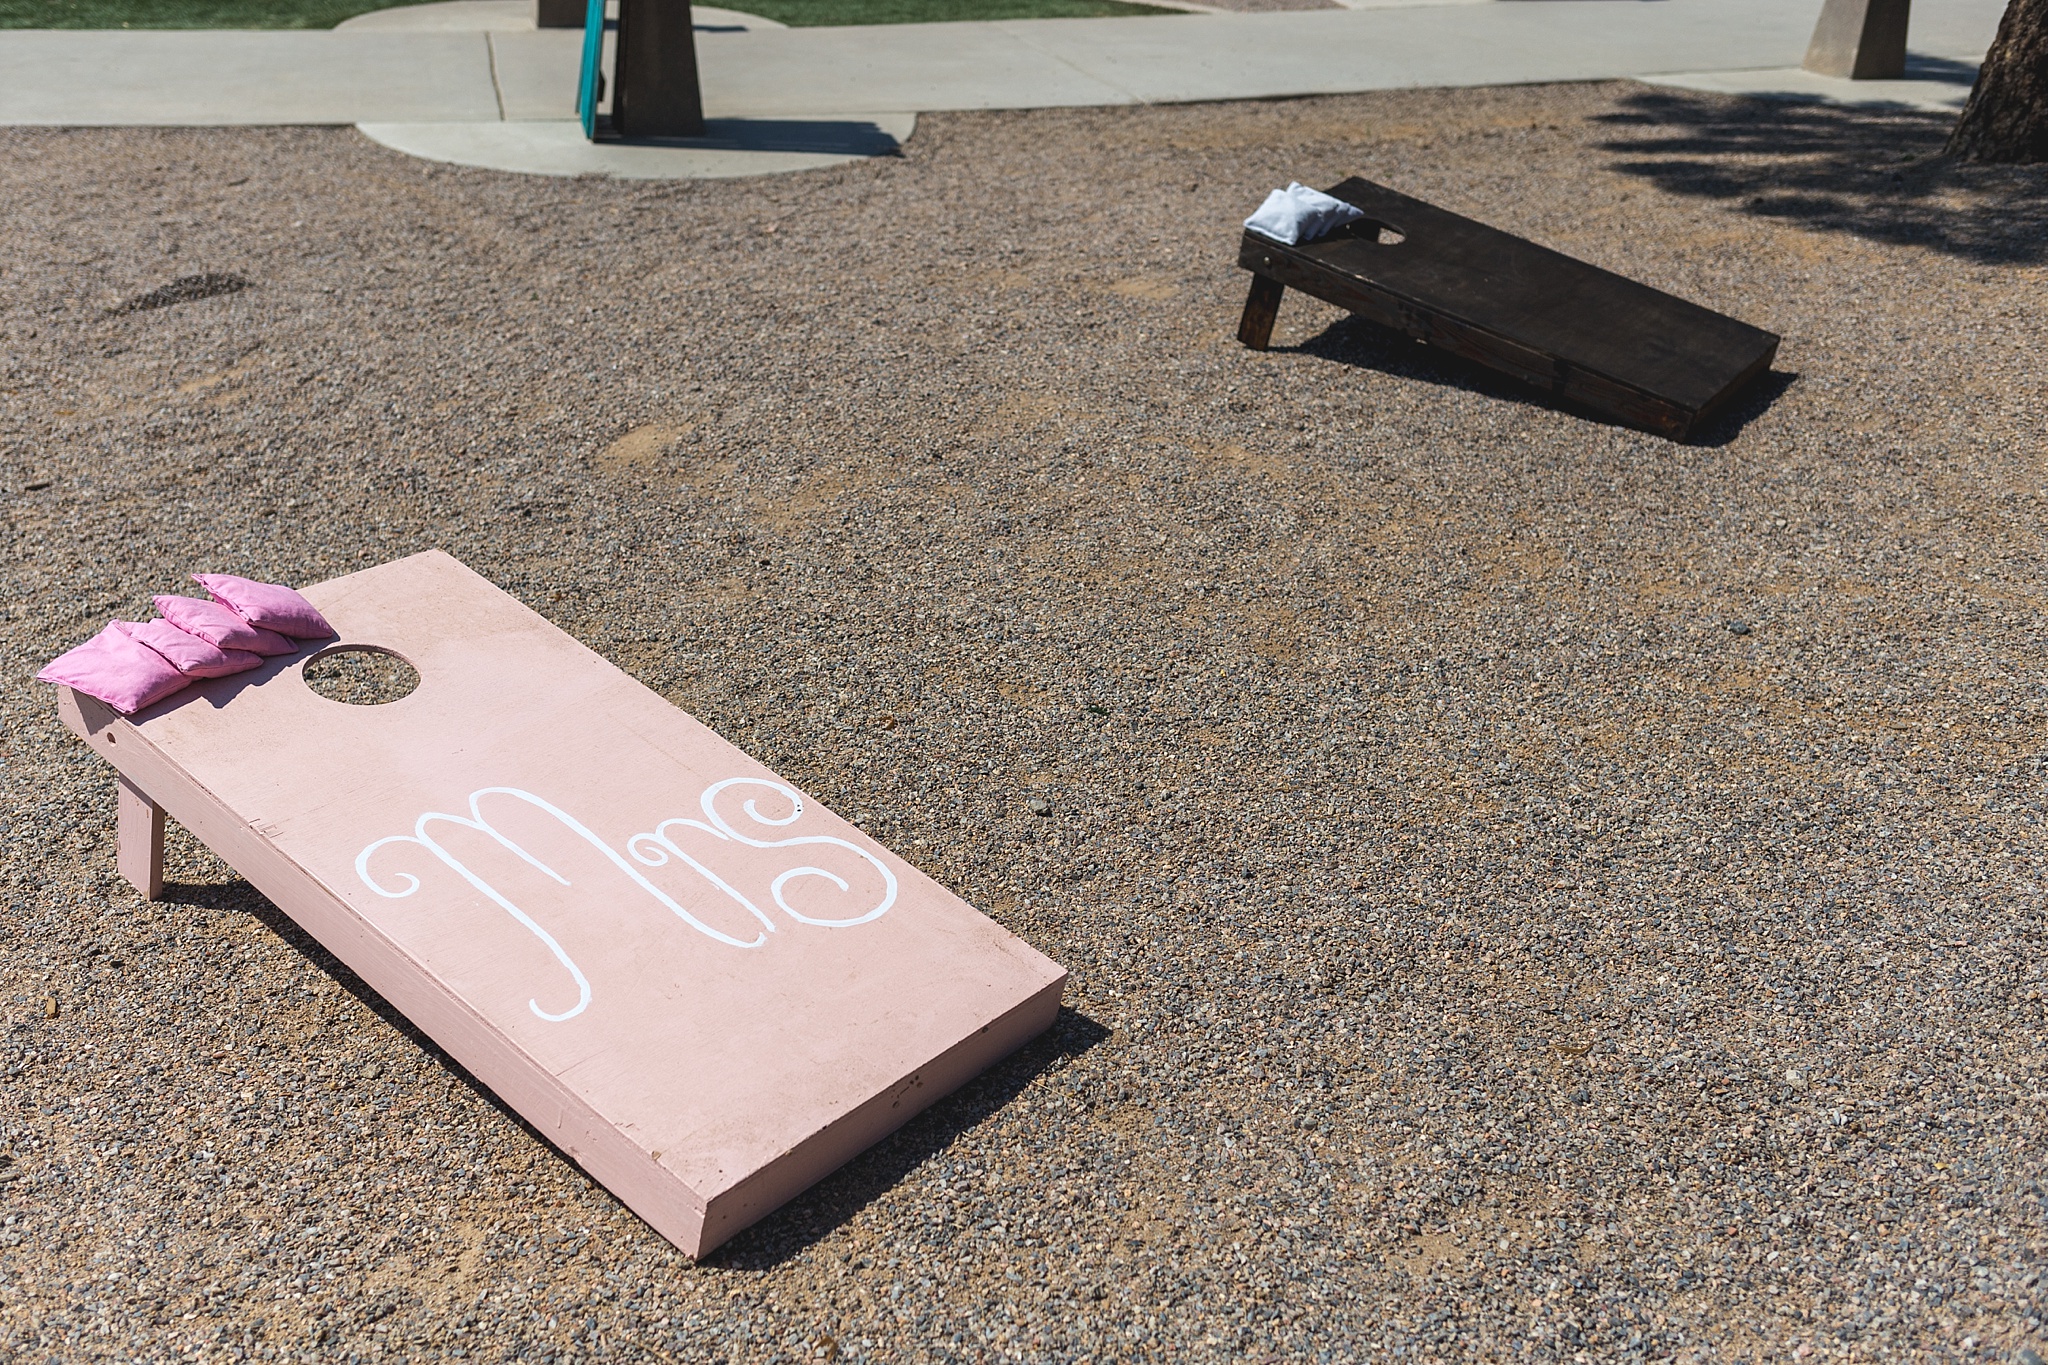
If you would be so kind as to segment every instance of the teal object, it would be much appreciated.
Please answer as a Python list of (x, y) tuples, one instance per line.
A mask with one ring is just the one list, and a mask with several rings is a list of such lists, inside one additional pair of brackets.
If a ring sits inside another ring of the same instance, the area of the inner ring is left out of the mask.
[(601, 96), (602, 76), (601, 70), (606, 0), (588, 0), (585, 23), (578, 100), (579, 114), (586, 137), (594, 142), (596, 136), (597, 105)]

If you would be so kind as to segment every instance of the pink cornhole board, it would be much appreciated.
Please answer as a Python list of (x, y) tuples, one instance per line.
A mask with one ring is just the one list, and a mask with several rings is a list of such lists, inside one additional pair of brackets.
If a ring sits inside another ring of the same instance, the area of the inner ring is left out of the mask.
[[(120, 869), (150, 897), (160, 894), (163, 814), (175, 817), (632, 1209), (689, 1255), (702, 1256), (1053, 1023), (1066, 980), (1063, 969), (448, 555), (433, 551), (305, 589), (341, 635), (246, 673), (203, 683), (128, 718), (64, 688), (62, 718), (120, 773)], [(301, 676), (307, 660), (349, 646), (374, 646), (410, 661), (422, 682), (398, 702), (356, 707), (317, 696)]]

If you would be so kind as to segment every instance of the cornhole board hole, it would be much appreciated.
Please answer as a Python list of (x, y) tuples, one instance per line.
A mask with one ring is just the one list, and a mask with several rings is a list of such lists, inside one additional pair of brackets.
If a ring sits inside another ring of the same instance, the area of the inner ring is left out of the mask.
[[(182, 823), (633, 1210), (690, 1256), (702, 1256), (1054, 1022), (1065, 971), (834, 814), (446, 554), (428, 552), (305, 589), (341, 636), (246, 673), (201, 684), (126, 719), (91, 698), (60, 689), (63, 720), (118, 771), (122, 871), (156, 894), (164, 812)], [(417, 689), (390, 703), (353, 706), (317, 695), (302, 676), (309, 660), (355, 647), (397, 654), (418, 670)]]
[(1779, 336), (1368, 181), (1351, 177), (1327, 192), (1361, 210), (1366, 217), (1315, 241), (1290, 246), (1245, 230), (1238, 263), (1255, 276), (1239, 327), (1239, 339), (1252, 349), (1266, 349), (1285, 287), (1296, 288), (1369, 320), (1496, 370), (1623, 423), (1682, 439), (1771, 365)]

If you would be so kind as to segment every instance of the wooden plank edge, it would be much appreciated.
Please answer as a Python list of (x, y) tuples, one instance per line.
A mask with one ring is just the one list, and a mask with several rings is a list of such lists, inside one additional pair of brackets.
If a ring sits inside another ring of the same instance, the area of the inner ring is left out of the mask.
[(818, 1183), (931, 1106), (1045, 1032), (1055, 1022), (1069, 975), (1062, 969), (1056, 978), (988, 1024), (884, 1091), (825, 1127), (790, 1152), (710, 1200), (700, 1257)]
[(1678, 433), (1674, 439), (1687, 440), (1702, 427), (1724, 412), (1747, 388), (1769, 370), (1775, 359), (1781, 340), (1776, 334), (1766, 333), (1771, 339), (1763, 352), (1711, 399), (1703, 404), (1686, 429)]

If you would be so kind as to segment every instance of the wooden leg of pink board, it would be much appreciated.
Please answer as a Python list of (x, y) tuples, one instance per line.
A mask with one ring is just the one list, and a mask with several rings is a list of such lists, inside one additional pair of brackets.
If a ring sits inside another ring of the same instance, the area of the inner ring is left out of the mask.
[(118, 776), (117, 836), (118, 840), (117, 869), (147, 900), (160, 899), (163, 886), (163, 854), (166, 812), (124, 776)]

